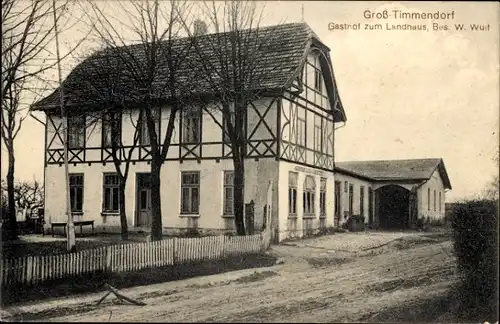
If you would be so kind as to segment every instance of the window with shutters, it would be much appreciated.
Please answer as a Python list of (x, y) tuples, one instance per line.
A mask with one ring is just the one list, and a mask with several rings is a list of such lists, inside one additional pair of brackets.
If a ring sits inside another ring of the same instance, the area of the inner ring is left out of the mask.
[(69, 115), (67, 119), (67, 134), (68, 148), (71, 149), (85, 148), (86, 120), (85, 115), (80, 114), (78, 115)]
[(199, 109), (191, 108), (183, 113), (182, 128), (182, 142), (185, 144), (198, 144), (201, 139), (201, 117)]
[[(109, 114), (104, 114), (102, 122), (102, 143), (103, 147), (108, 148), (112, 147), (113, 140), (115, 140), (118, 146), (120, 144), (122, 127), (121, 114), (117, 113), (107, 113)], [(115, 138), (112, 136), (115, 135)]]
[(234, 215), (234, 171), (224, 171), (224, 179), (223, 188), (224, 192), (223, 199), (223, 215), (230, 216)]
[[(146, 112), (143, 111), (139, 122), (140, 123), (139, 128), (140, 126), (139, 133), (139, 140), (140, 144), (144, 146), (148, 146), (151, 145), (151, 142), (148, 129), (147, 123)], [(161, 138), (159, 133), (160, 129), (160, 110), (161, 109), (157, 108), (155, 109), (151, 109), (151, 114), (154, 121), (157, 138)]]
[(288, 189), (288, 210), (289, 216), (296, 216), (297, 214), (297, 190), (298, 174), (295, 172), (289, 172)]

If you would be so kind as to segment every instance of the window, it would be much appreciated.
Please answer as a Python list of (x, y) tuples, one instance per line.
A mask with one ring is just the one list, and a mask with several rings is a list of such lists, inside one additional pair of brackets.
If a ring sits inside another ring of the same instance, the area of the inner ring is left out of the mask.
[(182, 123), (183, 123), (182, 137), (183, 143), (187, 143), (187, 144), (191, 143), (195, 144), (200, 142), (201, 125), (201, 121), (199, 111), (194, 109), (184, 112), (183, 119)]
[(433, 195), (433, 203), (434, 211), (436, 211), (436, 190), (434, 190)]
[[(147, 124), (146, 112), (142, 110), (140, 119), (139, 140), (141, 145), (146, 146), (150, 145), (151, 143), (148, 129)], [(160, 109), (152, 109), (151, 111), (152, 117), (155, 122), (155, 129), (157, 137), (159, 138), (160, 114)]]
[(224, 189), (223, 206), (224, 206), (223, 213), (225, 215), (233, 215), (234, 213), (234, 172), (232, 171), (224, 171), (224, 176), (223, 191)]
[(325, 217), (326, 215), (326, 181), (328, 181), (324, 178), (321, 178), (320, 181), (320, 217)]
[(288, 207), (289, 215), (296, 215), (297, 213), (297, 192), (298, 174), (294, 172), (289, 172), (288, 191)]
[(441, 214), (442, 208), (442, 194), (440, 190), (439, 195), (439, 211)]
[[(223, 137), (223, 141), (225, 142), (229, 142), (230, 140), (229, 134), (228, 131), (228, 119), (226, 118), (224, 118), (224, 124)], [(234, 111), (231, 111), (230, 118), (231, 116), (231, 124), (233, 127), (234, 129), (235, 121), (235, 115)]]
[(363, 216), (364, 216), (364, 200), (365, 190), (364, 186), (360, 186), (360, 215)]
[(296, 144), (303, 146), (305, 146), (306, 132), (306, 123), (305, 119), (299, 118), (297, 118), (297, 142)]
[[(112, 140), (115, 140), (118, 145), (120, 143), (121, 135), (122, 122), (121, 121), (121, 114), (115, 113), (111, 113), (103, 115), (102, 126), (102, 143), (103, 147), (112, 147)], [(115, 138), (112, 136), (115, 135)]]
[(346, 181), (344, 181), (344, 192), (347, 193), (348, 191), (348, 182)]
[(84, 181), (83, 174), (69, 174), (70, 199), (71, 211), (75, 213), (83, 213), (83, 191)]
[(120, 192), (119, 187), (120, 182), (118, 174), (104, 174), (103, 189), (104, 196), (103, 199), (103, 212), (112, 213), (118, 213), (119, 211)]
[(315, 195), (316, 185), (315, 180), (313, 176), (308, 175), (305, 179), (303, 189), (304, 190), (303, 195), (303, 203), (304, 215), (314, 215), (315, 211), (314, 207), (315, 203)]
[(181, 214), (199, 214), (199, 193), (200, 185), (199, 172), (181, 172)]
[(319, 92), (322, 92), (322, 81), (321, 74), (320, 70), (316, 69), (314, 69), (314, 79), (315, 77), (314, 84), (314, 89)]
[(352, 216), (353, 214), (353, 210), (354, 210), (353, 206), (354, 198), (354, 186), (353, 184), (349, 184), (349, 215)]
[(67, 125), (68, 148), (85, 148), (85, 115), (79, 114), (81, 115), (72, 115), (68, 116)]
[(431, 202), (430, 193), (430, 188), (428, 188), (428, 195), (427, 199), (428, 197), (427, 201), (428, 205), (428, 209), (430, 212), (431, 208), (431, 204), (430, 200)]
[(314, 138), (315, 150), (319, 152), (322, 152), (322, 148), (323, 132), (322, 130), (321, 119), (318, 126), (318, 124), (315, 124), (314, 129)]

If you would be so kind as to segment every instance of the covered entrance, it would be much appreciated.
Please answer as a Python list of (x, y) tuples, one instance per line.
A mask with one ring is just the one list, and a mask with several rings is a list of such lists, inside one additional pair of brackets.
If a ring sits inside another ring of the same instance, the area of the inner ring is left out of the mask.
[(410, 216), (410, 191), (398, 185), (386, 185), (375, 190), (377, 208), (376, 210), (379, 228), (393, 229), (400, 228), (409, 228), (410, 224), (409, 220)]

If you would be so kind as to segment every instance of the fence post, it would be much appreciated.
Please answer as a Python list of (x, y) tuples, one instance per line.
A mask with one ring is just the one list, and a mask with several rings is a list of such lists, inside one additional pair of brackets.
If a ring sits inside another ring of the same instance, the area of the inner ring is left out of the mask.
[(173, 239), (172, 249), (173, 265), (176, 265), (177, 263), (177, 249), (176, 247), (177, 243), (177, 239), (175, 236)]
[(112, 252), (111, 250), (112, 246), (107, 246), (105, 250), (106, 252), (106, 272), (111, 272), (112, 268), (111, 270)]
[(220, 238), (220, 258), (224, 258), (225, 256), (225, 249), (226, 235), (221, 235)]

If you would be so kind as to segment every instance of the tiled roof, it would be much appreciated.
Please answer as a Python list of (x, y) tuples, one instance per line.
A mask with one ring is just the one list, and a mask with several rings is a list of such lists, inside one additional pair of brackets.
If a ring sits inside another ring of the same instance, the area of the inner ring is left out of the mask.
[(426, 180), (430, 179), (435, 170), (438, 169), (445, 187), (451, 190), (451, 184), (445, 168), (443, 160), (439, 158), (429, 158), (427, 159), (386, 160), (368, 161), (349, 161), (336, 163), (336, 168), (339, 172), (346, 171), (352, 174), (378, 181), (405, 180)]
[[(130, 72), (140, 70), (137, 66), (143, 66), (145, 71), (148, 65), (145, 61), (145, 47), (143, 43), (110, 50), (103, 50), (95, 53), (75, 67), (63, 83), (66, 103), (66, 107), (89, 105), (94, 104), (98, 106), (106, 101), (107, 95), (113, 94), (114, 99), (118, 97), (126, 101), (137, 102), (132, 98), (137, 98), (141, 93), (137, 80)], [(290, 23), (286, 24), (259, 28), (258, 33), (247, 33), (251, 37), (244, 42), (248, 44), (260, 44), (259, 49), (251, 53), (258, 67), (254, 72), (252, 88), (257, 89), (271, 90), (284, 89), (298, 70), (303, 59), (311, 39), (315, 37), (315, 42), (321, 42), (306, 23)], [(192, 38), (181, 38), (174, 40), (174, 44), (165, 48), (171, 48), (174, 53), (173, 57), (180, 57), (175, 63), (180, 65), (177, 70), (176, 96), (215, 93), (214, 82), (209, 82), (199, 58), (201, 52), (203, 57), (210, 57), (211, 78), (218, 79), (221, 65), (219, 59), (224, 55), (216, 55), (221, 49), (213, 44), (222, 37), (232, 37), (230, 33), (199, 35), (196, 48), (193, 44)], [(153, 83), (152, 93), (155, 99), (167, 100), (172, 96), (168, 87), (169, 81), (169, 62), (165, 59), (158, 63)], [(59, 106), (59, 93), (57, 89), (50, 95), (32, 106), (31, 110), (50, 110)], [(133, 68), (127, 68), (123, 62), (123, 52), (129, 57)], [(112, 51), (122, 51), (125, 47), (127, 50), (118, 54)]]

